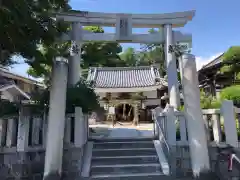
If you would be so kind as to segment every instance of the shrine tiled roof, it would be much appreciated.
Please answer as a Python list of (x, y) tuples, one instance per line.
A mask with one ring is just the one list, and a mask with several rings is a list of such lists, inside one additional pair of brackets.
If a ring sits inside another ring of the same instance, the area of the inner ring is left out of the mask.
[(222, 56), (225, 54), (223, 52), (222, 54), (207, 64), (203, 66), (200, 70), (205, 69), (216, 66), (216, 65), (220, 64), (222, 60)]
[(87, 80), (93, 82), (95, 88), (137, 88), (155, 86), (167, 86), (167, 83), (164, 78), (161, 78), (159, 72), (158, 68), (153, 66), (141, 66), (137, 67), (93, 67), (89, 69), (88, 77)]

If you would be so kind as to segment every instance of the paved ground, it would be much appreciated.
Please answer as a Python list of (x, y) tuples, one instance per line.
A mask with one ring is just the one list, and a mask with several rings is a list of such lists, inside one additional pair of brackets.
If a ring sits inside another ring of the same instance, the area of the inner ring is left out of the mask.
[(90, 134), (92, 137), (105, 138), (149, 138), (153, 136), (153, 124), (141, 124), (138, 126), (136, 126), (128, 124), (121, 125), (117, 124), (116, 126), (112, 127), (112, 125), (108, 124), (99, 124), (95, 125), (90, 125), (90, 126), (95, 132)]

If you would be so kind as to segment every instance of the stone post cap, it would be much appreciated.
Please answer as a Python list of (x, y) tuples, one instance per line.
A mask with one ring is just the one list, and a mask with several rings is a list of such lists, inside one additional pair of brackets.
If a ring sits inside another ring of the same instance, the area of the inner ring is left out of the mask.
[(166, 105), (163, 111), (164, 112), (174, 111), (174, 107), (169, 104), (166, 104)]
[(195, 56), (193, 54), (187, 53), (185, 54), (183, 54), (182, 57), (184, 59), (195, 59)]
[(68, 63), (68, 59), (63, 57), (56, 57), (55, 60), (55, 62), (63, 62)]

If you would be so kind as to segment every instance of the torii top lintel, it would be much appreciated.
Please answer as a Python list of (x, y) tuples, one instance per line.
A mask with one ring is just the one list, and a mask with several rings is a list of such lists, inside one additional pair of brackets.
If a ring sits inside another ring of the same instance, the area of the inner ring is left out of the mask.
[(71, 11), (60, 13), (56, 13), (54, 14), (57, 19), (61, 19), (68, 22), (80, 22), (83, 26), (90, 25), (95, 25), (104, 26), (115, 27), (116, 25), (116, 21), (117, 17), (122, 16), (126, 16), (131, 17), (132, 21), (132, 27), (147, 28), (155, 28), (163, 26), (165, 24), (170, 24), (174, 27), (182, 27), (189, 21), (191, 21), (195, 14), (195, 11), (173, 12), (175, 13), (153, 14), (135, 14), (113, 13), (107, 13), (93, 12), (83, 11), (71, 10)]

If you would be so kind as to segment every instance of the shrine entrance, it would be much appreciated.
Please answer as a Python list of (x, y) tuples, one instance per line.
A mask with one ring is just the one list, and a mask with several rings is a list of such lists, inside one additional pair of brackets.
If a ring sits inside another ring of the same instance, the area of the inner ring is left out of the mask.
[(120, 104), (116, 106), (116, 111), (115, 109), (116, 114), (115, 115), (116, 121), (121, 122), (133, 122), (134, 118), (134, 109), (132, 105), (128, 104)]
[[(178, 109), (180, 99), (179, 88), (179, 84), (176, 63), (176, 57), (172, 50), (180, 43), (187, 44), (188, 48), (191, 48), (192, 38), (191, 34), (184, 34), (179, 31), (174, 30), (174, 28), (182, 27), (194, 17), (196, 11), (190, 11), (170, 13), (160, 14), (137, 14), (115, 13), (105, 13), (81, 11), (72, 10), (65, 12), (58, 12), (53, 14), (54, 19), (71, 23), (71, 30), (57, 39), (60, 41), (71, 41), (70, 55), (69, 60), (62, 57), (56, 57), (53, 66), (52, 86), (51, 88), (48, 121), (48, 129), (46, 147), (45, 158), (44, 179), (55, 173), (62, 173), (63, 142), (65, 125), (66, 93), (67, 84), (74, 85), (80, 80), (81, 74), (80, 62), (81, 56), (81, 45), (85, 42), (109, 42), (130, 43), (159, 44), (164, 44), (165, 51), (165, 58), (167, 74), (169, 98), (169, 104)], [(91, 26), (114, 27), (115, 31), (114, 33), (93, 33), (88, 31), (84, 31), (83, 26)], [(160, 28), (158, 33), (143, 34), (133, 33), (133, 28)], [(82, 137), (87, 134), (86, 128), (80, 124), (85, 121), (75, 121), (79, 123), (74, 125), (80, 128), (75, 135)], [(137, 102), (134, 106), (134, 123), (137, 124), (139, 111), (139, 103)], [(79, 138), (75, 146), (77, 148), (83, 148), (85, 143)], [(126, 86), (119, 92), (132, 92), (130, 87)], [(78, 110), (76, 113), (79, 117), (83, 115)], [(113, 92), (114, 88), (109, 88), (107, 92)], [(144, 82), (140, 88), (145, 88)], [(144, 77), (135, 81), (137, 82), (146, 77)], [(187, 87), (192, 87), (189, 82)], [(95, 79), (89, 79), (90, 82)], [(154, 71), (152, 71), (152, 75), (154, 75)], [(192, 91), (191, 92), (190, 97), (194, 99), (191, 95)]]

